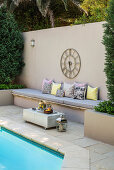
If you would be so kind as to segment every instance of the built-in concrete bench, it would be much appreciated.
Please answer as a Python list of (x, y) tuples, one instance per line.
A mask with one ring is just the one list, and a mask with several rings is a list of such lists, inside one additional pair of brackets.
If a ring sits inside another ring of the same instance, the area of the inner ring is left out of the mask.
[[(12, 94), (14, 95), (14, 104), (20, 106), (28, 108), (29, 107), (33, 107), (38, 105), (38, 101), (41, 100), (45, 100), (53, 104), (53, 107), (59, 111), (62, 111), (66, 113), (69, 118), (75, 121), (77, 121), (81, 123), (83, 123), (83, 119), (82, 112), (87, 109), (91, 109), (95, 106), (101, 101), (99, 100), (95, 101), (91, 100), (80, 100), (64, 97), (57, 97), (53, 95), (47, 94), (43, 94), (41, 90), (29, 89), (20, 89), (16, 90), (12, 90)], [(81, 113), (78, 112), (80, 111)], [(77, 113), (77, 117), (76, 115)], [(75, 119), (74, 117), (75, 115)]]

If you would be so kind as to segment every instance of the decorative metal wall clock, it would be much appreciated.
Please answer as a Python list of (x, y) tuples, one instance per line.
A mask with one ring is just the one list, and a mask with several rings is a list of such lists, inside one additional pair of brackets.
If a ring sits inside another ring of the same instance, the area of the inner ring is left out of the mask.
[(81, 61), (80, 57), (78, 53), (75, 49), (67, 49), (67, 51), (66, 49), (62, 55), (60, 63), (61, 67), (61, 69), (63, 73), (66, 77), (71, 79), (75, 78), (78, 74), (80, 70), (81, 66)]

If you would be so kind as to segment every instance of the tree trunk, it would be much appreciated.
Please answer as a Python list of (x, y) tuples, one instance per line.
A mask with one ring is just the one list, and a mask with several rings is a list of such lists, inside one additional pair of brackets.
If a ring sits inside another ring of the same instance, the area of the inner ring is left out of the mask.
[(54, 21), (54, 17), (53, 12), (52, 10), (48, 9), (48, 15), (50, 19), (52, 29), (54, 27), (55, 27)]

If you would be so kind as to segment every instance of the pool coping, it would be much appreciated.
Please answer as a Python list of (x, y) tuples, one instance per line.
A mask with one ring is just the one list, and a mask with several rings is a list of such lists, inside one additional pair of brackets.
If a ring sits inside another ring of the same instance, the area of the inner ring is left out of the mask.
[(46, 146), (48, 145), (42, 144), (42, 143), (30, 138), (29, 138), (26, 136), (18, 133), (13, 130), (10, 129), (3, 126), (0, 126), (1, 129), (0, 130), (3, 128), (3, 131), (5, 128), (5, 131), (14, 135), (17, 137), (21, 138), (21, 139), (25, 140), (25, 141), (35, 145), (35, 146), (40, 147), (40, 148), (50, 152), (51, 153), (59, 157), (64, 158), (64, 154), (58, 151), (53, 148)]
[[(49, 149), (53, 152), (54, 152), (58, 153), (64, 157), (62, 166), (61, 170), (89, 170), (89, 151), (87, 151), (87, 150), (76, 145), (72, 144), (70, 146), (66, 146), (62, 148), (55, 148), (50, 145), (52, 144), (44, 144), (44, 143), (29, 137), (28, 136), (21, 133), (22, 132), (17, 132), (15, 128), (15, 130), (10, 128), (3, 125), (0, 125), (1, 128), (4, 128), (20, 136), (22, 136), (22, 137), (27, 139), (27, 140), (35, 142), (35, 143), (40, 145), (46, 147), (47, 151)], [(87, 153), (87, 158), (82, 156), (82, 158), (78, 157), (77, 156), (77, 152), (83, 151), (84, 149)], [(81, 166), (83, 165), (83, 162), (85, 166)], [(85, 162), (86, 160), (86, 164)]]

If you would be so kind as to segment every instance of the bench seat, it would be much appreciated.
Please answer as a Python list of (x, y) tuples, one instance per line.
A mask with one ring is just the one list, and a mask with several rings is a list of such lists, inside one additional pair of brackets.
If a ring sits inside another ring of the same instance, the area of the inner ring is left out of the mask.
[(101, 100), (94, 101), (92, 100), (80, 100), (64, 97), (57, 97), (53, 95), (49, 94), (43, 94), (41, 90), (30, 89), (26, 88), (27, 89), (20, 89), (12, 90), (12, 94), (15, 95), (27, 97), (36, 98), (41, 100), (45, 100), (51, 102), (53, 102), (57, 104), (70, 106), (73, 107), (71, 106), (75, 107), (84, 108), (91, 109), (95, 107), (93, 106), (97, 106), (97, 105)]

